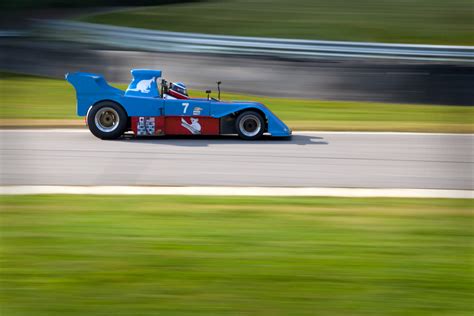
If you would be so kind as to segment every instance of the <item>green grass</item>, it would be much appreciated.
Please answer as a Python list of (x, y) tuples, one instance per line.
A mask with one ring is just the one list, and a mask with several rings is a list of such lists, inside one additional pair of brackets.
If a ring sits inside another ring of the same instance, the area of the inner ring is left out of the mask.
[(0, 302), (2, 315), (311, 315), (472, 315), (474, 311), (472, 200), (426, 199), (272, 198), (229, 197), (121, 196), (2, 196), (1, 200), (0, 227)]
[[(234, 99), (255, 100), (265, 104), (293, 129), (300, 130), (340, 130), (344, 131), (357, 130), (380, 131), (455, 132), (465, 133), (474, 131), (474, 107), (464, 106), (448, 106), (408, 105), (362, 102), (347, 102), (289, 99), (262, 97), (224, 93), (222, 98), (230, 100)], [(75, 107), (75, 95), (73, 87), (64, 80), (50, 79), (14, 74), (2, 73), (0, 77), (0, 119), (77, 119)], [(191, 91), (191, 96), (202, 97), (204, 93), (196, 91)], [(125, 89), (126, 85), (121, 84), (119, 88)]]
[(474, 31), (472, 25), (474, 18), (474, 3), (470, 0), (406, 0), (400, 1), (360, 0), (356, 1), (336, 0), (222, 0), (141, 8), (82, 17), (83, 21), (124, 26), (185, 32), (193, 32), (217, 34), (312, 39), (362, 41), (464, 45), (474, 45)]
[(70, 119), (77, 118), (75, 107), (76, 105), (74, 89), (64, 80), (52, 79), (40, 77), (9, 73), (0, 73), (0, 118), (6, 119), (11, 118), (59, 119)]

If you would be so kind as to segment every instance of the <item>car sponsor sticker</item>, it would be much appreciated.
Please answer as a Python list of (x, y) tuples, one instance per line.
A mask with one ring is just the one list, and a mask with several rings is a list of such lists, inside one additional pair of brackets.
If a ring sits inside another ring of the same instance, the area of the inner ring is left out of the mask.
[(155, 117), (139, 117), (137, 124), (137, 135), (142, 136), (150, 135), (154, 135), (155, 133)]
[(200, 115), (202, 110), (204, 110), (200, 107), (194, 107), (193, 111), (193, 115), (196, 116)]

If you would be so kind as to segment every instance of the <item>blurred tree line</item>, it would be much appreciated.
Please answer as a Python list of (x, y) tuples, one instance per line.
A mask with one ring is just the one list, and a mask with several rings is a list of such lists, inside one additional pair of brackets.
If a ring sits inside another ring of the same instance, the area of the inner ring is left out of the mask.
[(36, 9), (59, 8), (64, 8), (97, 7), (120, 6), (140, 6), (174, 4), (178, 3), (195, 2), (202, 1), (200, 0), (0, 0), (0, 9)]

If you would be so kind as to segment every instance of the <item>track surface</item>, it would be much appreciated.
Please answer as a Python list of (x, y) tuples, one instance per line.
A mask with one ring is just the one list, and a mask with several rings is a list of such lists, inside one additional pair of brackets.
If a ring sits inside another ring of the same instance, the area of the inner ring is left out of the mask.
[(277, 140), (269, 139), (253, 142), (242, 141), (235, 137), (213, 138), (128, 138), (115, 141), (102, 141), (94, 137), (87, 130), (1, 130), (0, 134), (2, 143), (1, 154), (1, 185), (183, 185), (283, 186), (324, 187), (397, 188), (466, 189), (473, 189), (472, 174), (473, 169), (472, 148), (474, 135), (375, 133), (296, 133), (291, 140)]

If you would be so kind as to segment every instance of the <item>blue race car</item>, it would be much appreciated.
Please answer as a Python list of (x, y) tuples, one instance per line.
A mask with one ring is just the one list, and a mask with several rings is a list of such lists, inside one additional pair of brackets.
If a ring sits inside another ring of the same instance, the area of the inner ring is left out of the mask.
[(170, 83), (161, 78), (161, 71), (135, 69), (131, 71), (133, 79), (125, 92), (109, 85), (101, 75), (79, 72), (66, 74), (66, 80), (75, 87), (77, 99), (77, 115), (86, 117), (87, 124), (92, 134), (101, 139), (115, 139), (127, 132), (132, 131), (137, 136), (180, 135), (217, 135), (238, 134), (242, 139), (253, 140), (260, 138), (264, 133), (277, 137), (291, 137), (291, 130), (264, 105), (256, 102), (240, 101), (225, 102), (220, 100), (220, 90), (218, 81), (219, 99), (210, 98), (211, 91), (207, 91), (208, 98), (189, 98), (185, 85), (181, 83)]

